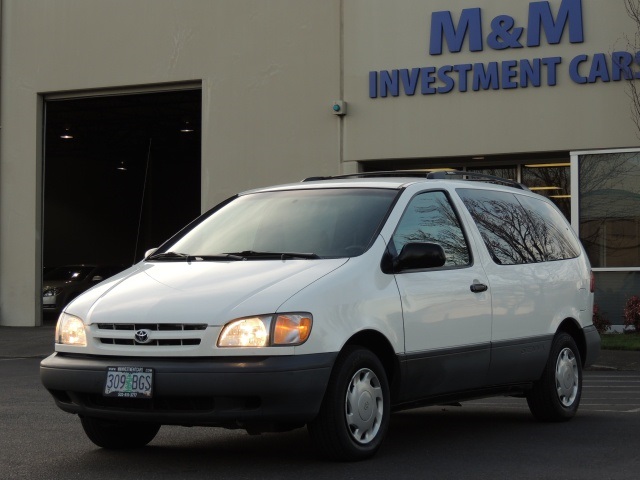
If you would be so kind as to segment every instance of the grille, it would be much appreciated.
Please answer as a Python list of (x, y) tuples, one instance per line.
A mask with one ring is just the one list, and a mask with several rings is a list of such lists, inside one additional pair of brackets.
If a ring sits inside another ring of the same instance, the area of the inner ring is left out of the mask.
[[(113, 345), (146, 346), (195, 346), (200, 345), (202, 339), (193, 337), (195, 331), (202, 331), (207, 328), (207, 324), (180, 324), (176, 323), (168, 324), (125, 324), (101, 323), (97, 324), (99, 340), (102, 344)], [(146, 343), (140, 343), (135, 340), (133, 333), (143, 328), (152, 332), (164, 332), (161, 337), (153, 339)], [(125, 332), (131, 332), (130, 336)], [(167, 335), (171, 333), (175, 333), (175, 335)], [(108, 334), (113, 331), (113, 335)]]

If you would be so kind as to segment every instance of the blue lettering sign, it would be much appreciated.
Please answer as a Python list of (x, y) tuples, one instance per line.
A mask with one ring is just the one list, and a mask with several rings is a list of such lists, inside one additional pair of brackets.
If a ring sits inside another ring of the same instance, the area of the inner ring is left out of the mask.
[(625, 80), (632, 80), (634, 77), (631, 67), (633, 60), (633, 56), (628, 52), (613, 52), (612, 57), (612, 61), (613, 65), (612, 70), (612, 79), (615, 81), (620, 81), (624, 77)]
[(527, 46), (532, 47), (539, 46), (541, 41), (541, 26), (544, 31), (549, 44), (556, 44), (560, 43), (565, 26), (569, 24), (569, 41), (572, 43), (582, 43), (584, 40), (583, 30), (582, 7), (581, 0), (562, 0), (556, 21), (554, 20), (549, 3), (548, 1), (531, 2), (529, 6), (529, 13), (527, 33)]
[(422, 73), (421, 92), (423, 95), (434, 94), (436, 93), (436, 89), (430, 86), (437, 80), (433, 75), (436, 71), (435, 67), (426, 67), (421, 70)]
[(443, 86), (438, 87), (437, 91), (441, 94), (442, 93), (447, 93), (453, 90), (455, 86), (455, 81), (447, 74), (453, 70), (453, 66), (447, 65), (438, 69), (438, 78), (443, 84)]
[(469, 51), (482, 51), (483, 47), (482, 35), (481, 14), (480, 8), (463, 9), (459, 21), (457, 28), (454, 26), (452, 17), (449, 11), (432, 12), (431, 22), (430, 45), (429, 53), (432, 55), (438, 55), (442, 54), (442, 45), (443, 39), (446, 39), (449, 51), (453, 53), (460, 52), (467, 33), (469, 31)]
[(453, 69), (459, 74), (458, 83), (459, 81), (459, 86), (458, 90), (461, 92), (466, 92), (468, 89), (468, 78), (467, 73), (473, 69), (472, 64), (462, 64), (460, 65), (455, 65)]
[[(566, 27), (569, 31), (569, 42), (574, 43), (580, 43), (584, 42), (582, 8), (582, 0), (562, 0), (557, 16), (554, 18), (549, 1), (538, 1), (529, 3), (529, 13), (527, 25), (527, 47), (536, 47), (540, 45), (543, 31), (549, 44), (558, 44), (561, 40)], [(455, 25), (450, 11), (443, 11), (433, 12), (431, 16), (431, 23), (429, 51), (430, 55), (441, 55), (443, 51), (443, 43), (446, 42), (449, 52), (454, 53), (460, 52), (468, 33), (469, 39), (469, 51), (475, 52), (484, 50), (481, 8), (462, 9), (458, 23)], [(493, 50), (501, 50), (509, 48), (523, 48), (520, 38), (525, 30), (521, 27), (517, 27), (513, 17), (506, 15), (498, 15), (491, 22), (491, 32), (487, 37), (487, 43)]]
[(521, 61), (520, 68), (520, 86), (523, 88), (527, 88), (530, 82), (535, 87), (540, 87), (541, 83), (541, 59), (537, 58), (532, 61), (526, 60), (527, 59)]
[(400, 69), (400, 76), (402, 83), (403, 88), (406, 94), (412, 97), (415, 93), (418, 82), (418, 77), (420, 73), (420, 68), (413, 68), (410, 74), (408, 69)]
[(571, 78), (575, 83), (582, 84), (587, 83), (587, 78), (581, 75), (579, 71), (580, 64), (585, 62), (589, 59), (587, 55), (582, 54), (574, 57), (570, 63), (569, 73)]
[(547, 86), (555, 86), (557, 82), (557, 67), (562, 61), (561, 57), (550, 57), (541, 59), (542, 63), (547, 67)]
[(491, 23), (492, 32), (487, 39), (487, 43), (492, 49), (501, 50), (508, 48), (522, 48), (522, 44), (520, 44), (519, 40), (523, 32), (523, 28), (514, 28), (515, 20), (511, 17), (504, 14), (493, 19)]
[[(524, 28), (518, 27), (515, 19), (508, 15), (498, 15), (490, 21), (491, 31), (485, 39), (482, 28), (482, 13), (480, 8), (463, 9), (456, 24), (450, 11), (440, 11), (432, 13), (429, 53), (433, 55), (442, 55), (445, 42), (450, 53), (459, 53), (467, 42), (470, 52), (482, 51), (485, 43), (493, 50), (519, 49), (540, 46), (544, 36), (549, 45), (559, 44), (567, 32), (570, 43), (584, 43), (582, 0), (556, 0), (560, 4), (555, 16), (549, 1), (532, 1), (529, 5), (526, 34)], [(369, 98), (405, 95), (414, 96), (419, 88), (422, 95), (446, 94), (455, 90), (459, 92), (524, 88), (558, 85), (559, 67), (564, 62), (560, 56), (516, 60), (510, 59), (485, 63), (470, 63), (373, 71), (369, 72)], [(617, 51), (612, 53), (580, 54), (572, 58), (565, 72), (575, 84), (590, 84), (601, 82), (640, 80), (640, 52)]]
[(511, 79), (518, 76), (518, 72), (513, 70), (517, 65), (517, 61), (513, 60), (514, 61), (506, 61), (502, 62), (502, 88), (507, 89), (517, 88), (518, 84)]
[(372, 98), (376, 98), (378, 95), (378, 73), (375, 71), (370, 71), (369, 74), (369, 97)]
[(477, 92), (481, 88), (485, 90), (491, 89), (496, 90), (499, 88), (498, 66), (497, 62), (490, 62), (485, 70), (484, 64), (478, 63), (474, 64), (473, 73), (473, 84), (472, 89)]
[(380, 71), (380, 97), (387, 97), (388, 93), (391, 93), (392, 96), (399, 96), (399, 70), (392, 70), (392, 72), (384, 71)]
[(598, 53), (593, 56), (592, 63), (588, 80), (590, 84), (591, 83), (595, 83), (599, 79), (605, 82), (609, 82), (610, 78), (606, 58), (603, 53)]

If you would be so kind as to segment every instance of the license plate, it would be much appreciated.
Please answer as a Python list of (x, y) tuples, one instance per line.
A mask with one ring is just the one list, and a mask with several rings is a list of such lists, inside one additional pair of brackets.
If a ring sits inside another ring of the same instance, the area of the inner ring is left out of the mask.
[(106, 380), (103, 394), (110, 397), (133, 398), (152, 398), (153, 374), (153, 369), (141, 367), (120, 367), (108, 367), (107, 370)]

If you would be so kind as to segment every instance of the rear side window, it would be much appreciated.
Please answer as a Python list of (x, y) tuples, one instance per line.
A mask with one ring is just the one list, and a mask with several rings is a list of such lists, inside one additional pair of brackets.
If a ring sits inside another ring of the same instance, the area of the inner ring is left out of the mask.
[(446, 257), (445, 267), (458, 267), (470, 265), (470, 253), (458, 218), (445, 193), (441, 191), (431, 191), (416, 195), (410, 202), (403, 215), (393, 236), (393, 243), (398, 253), (407, 242), (425, 242), (438, 244), (444, 249)]
[(579, 245), (568, 224), (559, 212), (545, 201), (523, 195), (518, 195), (506, 192), (466, 189), (458, 189), (457, 191), (472, 216), (493, 259), (497, 264), (506, 265), (534, 263), (567, 259), (579, 256), (580, 252)]

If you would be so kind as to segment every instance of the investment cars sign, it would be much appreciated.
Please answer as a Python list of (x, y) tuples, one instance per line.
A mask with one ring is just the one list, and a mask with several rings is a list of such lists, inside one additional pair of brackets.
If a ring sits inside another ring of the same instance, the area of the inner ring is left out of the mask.
[[(634, 71), (631, 66), (640, 64), (640, 52), (615, 51), (611, 53), (579, 54), (570, 59), (559, 56), (533, 57), (484, 63), (464, 63), (374, 71), (369, 72), (369, 98), (406, 95), (411, 97), (417, 93), (424, 95), (445, 94), (452, 92), (511, 89), (547, 86), (552, 87), (556, 85), (560, 69), (566, 69), (572, 81), (581, 84), (639, 79), (640, 72)], [(429, 39), (429, 55), (436, 57), (442, 54), (445, 48), (452, 54), (460, 53), (465, 45), (470, 52), (513, 50), (514, 54), (526, 49), (539, 46), (544, 42), (550, 45), (557, 45), (567, 38), (570, 43), (579, 44), (584, 42), (583, 13), (582, 0), (560, 0), (557, 12), (553, 12), (549, 1), (537, 1), (529, 3), (528, 19), (520, 20), (508, 15), (499, 15), (491, 20), (489, 32), (483, 29), (482, 8), (470, 8), (461, 10), (456, 24), (450, 11), (432, 12)]]

